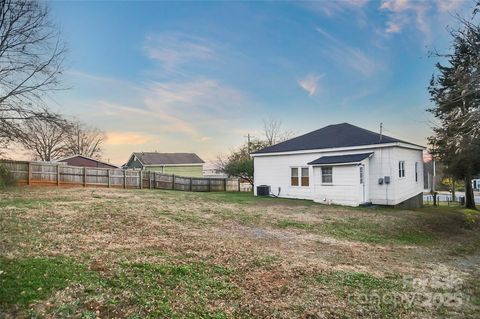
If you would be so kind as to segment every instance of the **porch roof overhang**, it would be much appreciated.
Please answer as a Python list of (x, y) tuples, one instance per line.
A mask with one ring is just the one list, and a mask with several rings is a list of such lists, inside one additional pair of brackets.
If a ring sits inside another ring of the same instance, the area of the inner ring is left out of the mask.
[(351, 154), (331, 156), (323, 156), (313, 161), (308, 163), (308, 165), (320, 166), (333, 165), (349, 165), (360, 164), (361, 161), (372, 156), (374, 152), (369, 152), (371, 153)]

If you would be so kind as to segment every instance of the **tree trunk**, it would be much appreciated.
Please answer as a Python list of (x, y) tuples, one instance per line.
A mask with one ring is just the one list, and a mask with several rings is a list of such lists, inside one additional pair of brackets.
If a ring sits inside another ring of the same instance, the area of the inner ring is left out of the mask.
[(471, 177), (466, 177), (465, 180), (465, 207), (471, 209), (475, 209), (475, 202), (473, 190), (472, 185), (472, 181)]

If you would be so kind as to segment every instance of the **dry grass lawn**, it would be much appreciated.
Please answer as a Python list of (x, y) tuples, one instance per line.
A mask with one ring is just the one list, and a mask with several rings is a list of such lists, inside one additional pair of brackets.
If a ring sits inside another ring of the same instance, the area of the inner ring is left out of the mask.
[(82, 188), (33, 188), (26, 187), (0, 191), (0, 318), (255, 318), (478, 318), (480, 302), (480, 213), (456, 208), (426, 208), (412, 211), (381, 208), (366, 209), (319, 205), (306, 201), (254, 197), (244, 193), (195, 193), (153, 190), (125, 190)]

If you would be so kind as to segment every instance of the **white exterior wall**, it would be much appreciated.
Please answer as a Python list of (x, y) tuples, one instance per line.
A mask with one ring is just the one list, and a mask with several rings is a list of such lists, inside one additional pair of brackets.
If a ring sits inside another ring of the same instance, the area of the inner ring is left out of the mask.
[[(373, 156), (360, 162), (365, 168), (365, 202), (384, 205), (394, 205), (412, 197), (423, 191), (423, 174), (422, 151), (397, 147), (378, 148), (323, 152), (318, 152), (305, 154), (261, 155), (254, 156), (254, 180), (255, 184), (254, 191), (256, 196), (256, 185), (269, 185), (273, 194), (277, 195), (280, 187), (280, 197), (306, 199), (337, 204), (356, 206), (364, 202), (363, 197), (363, 187), (360, 183), (360, 170), (358, 164), (352, 165), (342, 165), (332, 166), (333, 180), (332, 185), (321, 185), (321, 168), (309, 166), (306, 164), (322, 156), (330, 156), (374, 152)], [(290, 167), (309, 167), (309, 176), (310, 182), (308, 187), (298, 186), (290, 186)], [(398, 178), (398, 162), (401, 160), (405, 161), (405, 178)], [(378, 178), (390, 175), (391, 180), (390, 184), (378, 185)], [(415, 183), (415, 162), (418, 162), (418, 181)]]
[[(416, 151), (399, 148), (395, 148), (393, 151), (393, 155), (395, 167), (392, 181), (396, 185), (394, 194), (395, 196), (395, 204), (405, 201), (413, 196), (423, 192), (423, 155), (421, 151)], [(405, 161), (405, 177), (400, 178), (398, 172), (398, 161)], [(418, 181), (415, 180), (415, 163), (418, 162)]]
[[(281, 188), (280, 197), (306, 199), (313, 199), (312, 182), (312, 177), (313, 169), (306, 164), (319, 157), (311, 154), (300, 154), (298, 155), (291, 155), (269, 156), (254, 157), (254, 192), (256, 196), (256, 186), (261, 185), (270, 185), (272, 194), (277, 195), (279, 186)], [(294, 186), (290, 186), (291, 176), (291, 167), (309, 167), (310, 187)]]
[[(358, 163), (354, 165), (342, 165), (332, 166), (332, 184), (322, 184), (321, 173), (321, 167), (317, 166), (313, 167), (314, 175), (314, 198), (313, 196), (314, 201), (322, 203), (330, 203), (353, 206), (357, 206), (363, 202), (363, 188), (360, 182), (360, 169)], [(366, 197), (368, 196), (366, 192)]]

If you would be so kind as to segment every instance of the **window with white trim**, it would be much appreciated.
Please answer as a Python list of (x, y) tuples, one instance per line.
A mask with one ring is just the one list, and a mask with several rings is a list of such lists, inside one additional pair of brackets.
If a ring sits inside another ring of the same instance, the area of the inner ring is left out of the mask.
[(328, 184), (333, 182), (333, 174), (332, 167), (323, 167), (321, 168), (322, 178), (322, 183), (324, 183)]
[(307, 167), (291, 167), (291, 186), (309, 186), (309, 168)]
[(291, 186), (298, 186), (299, 184), (298, 172), (298, 168), (294, 167), (292, 167), (291, 170)]
[(404, 178), (405, 176), (405, 161), (399, 161), (399, 178)]
[(309, 186), (309, 168), (301, 168), (301, 186)]

